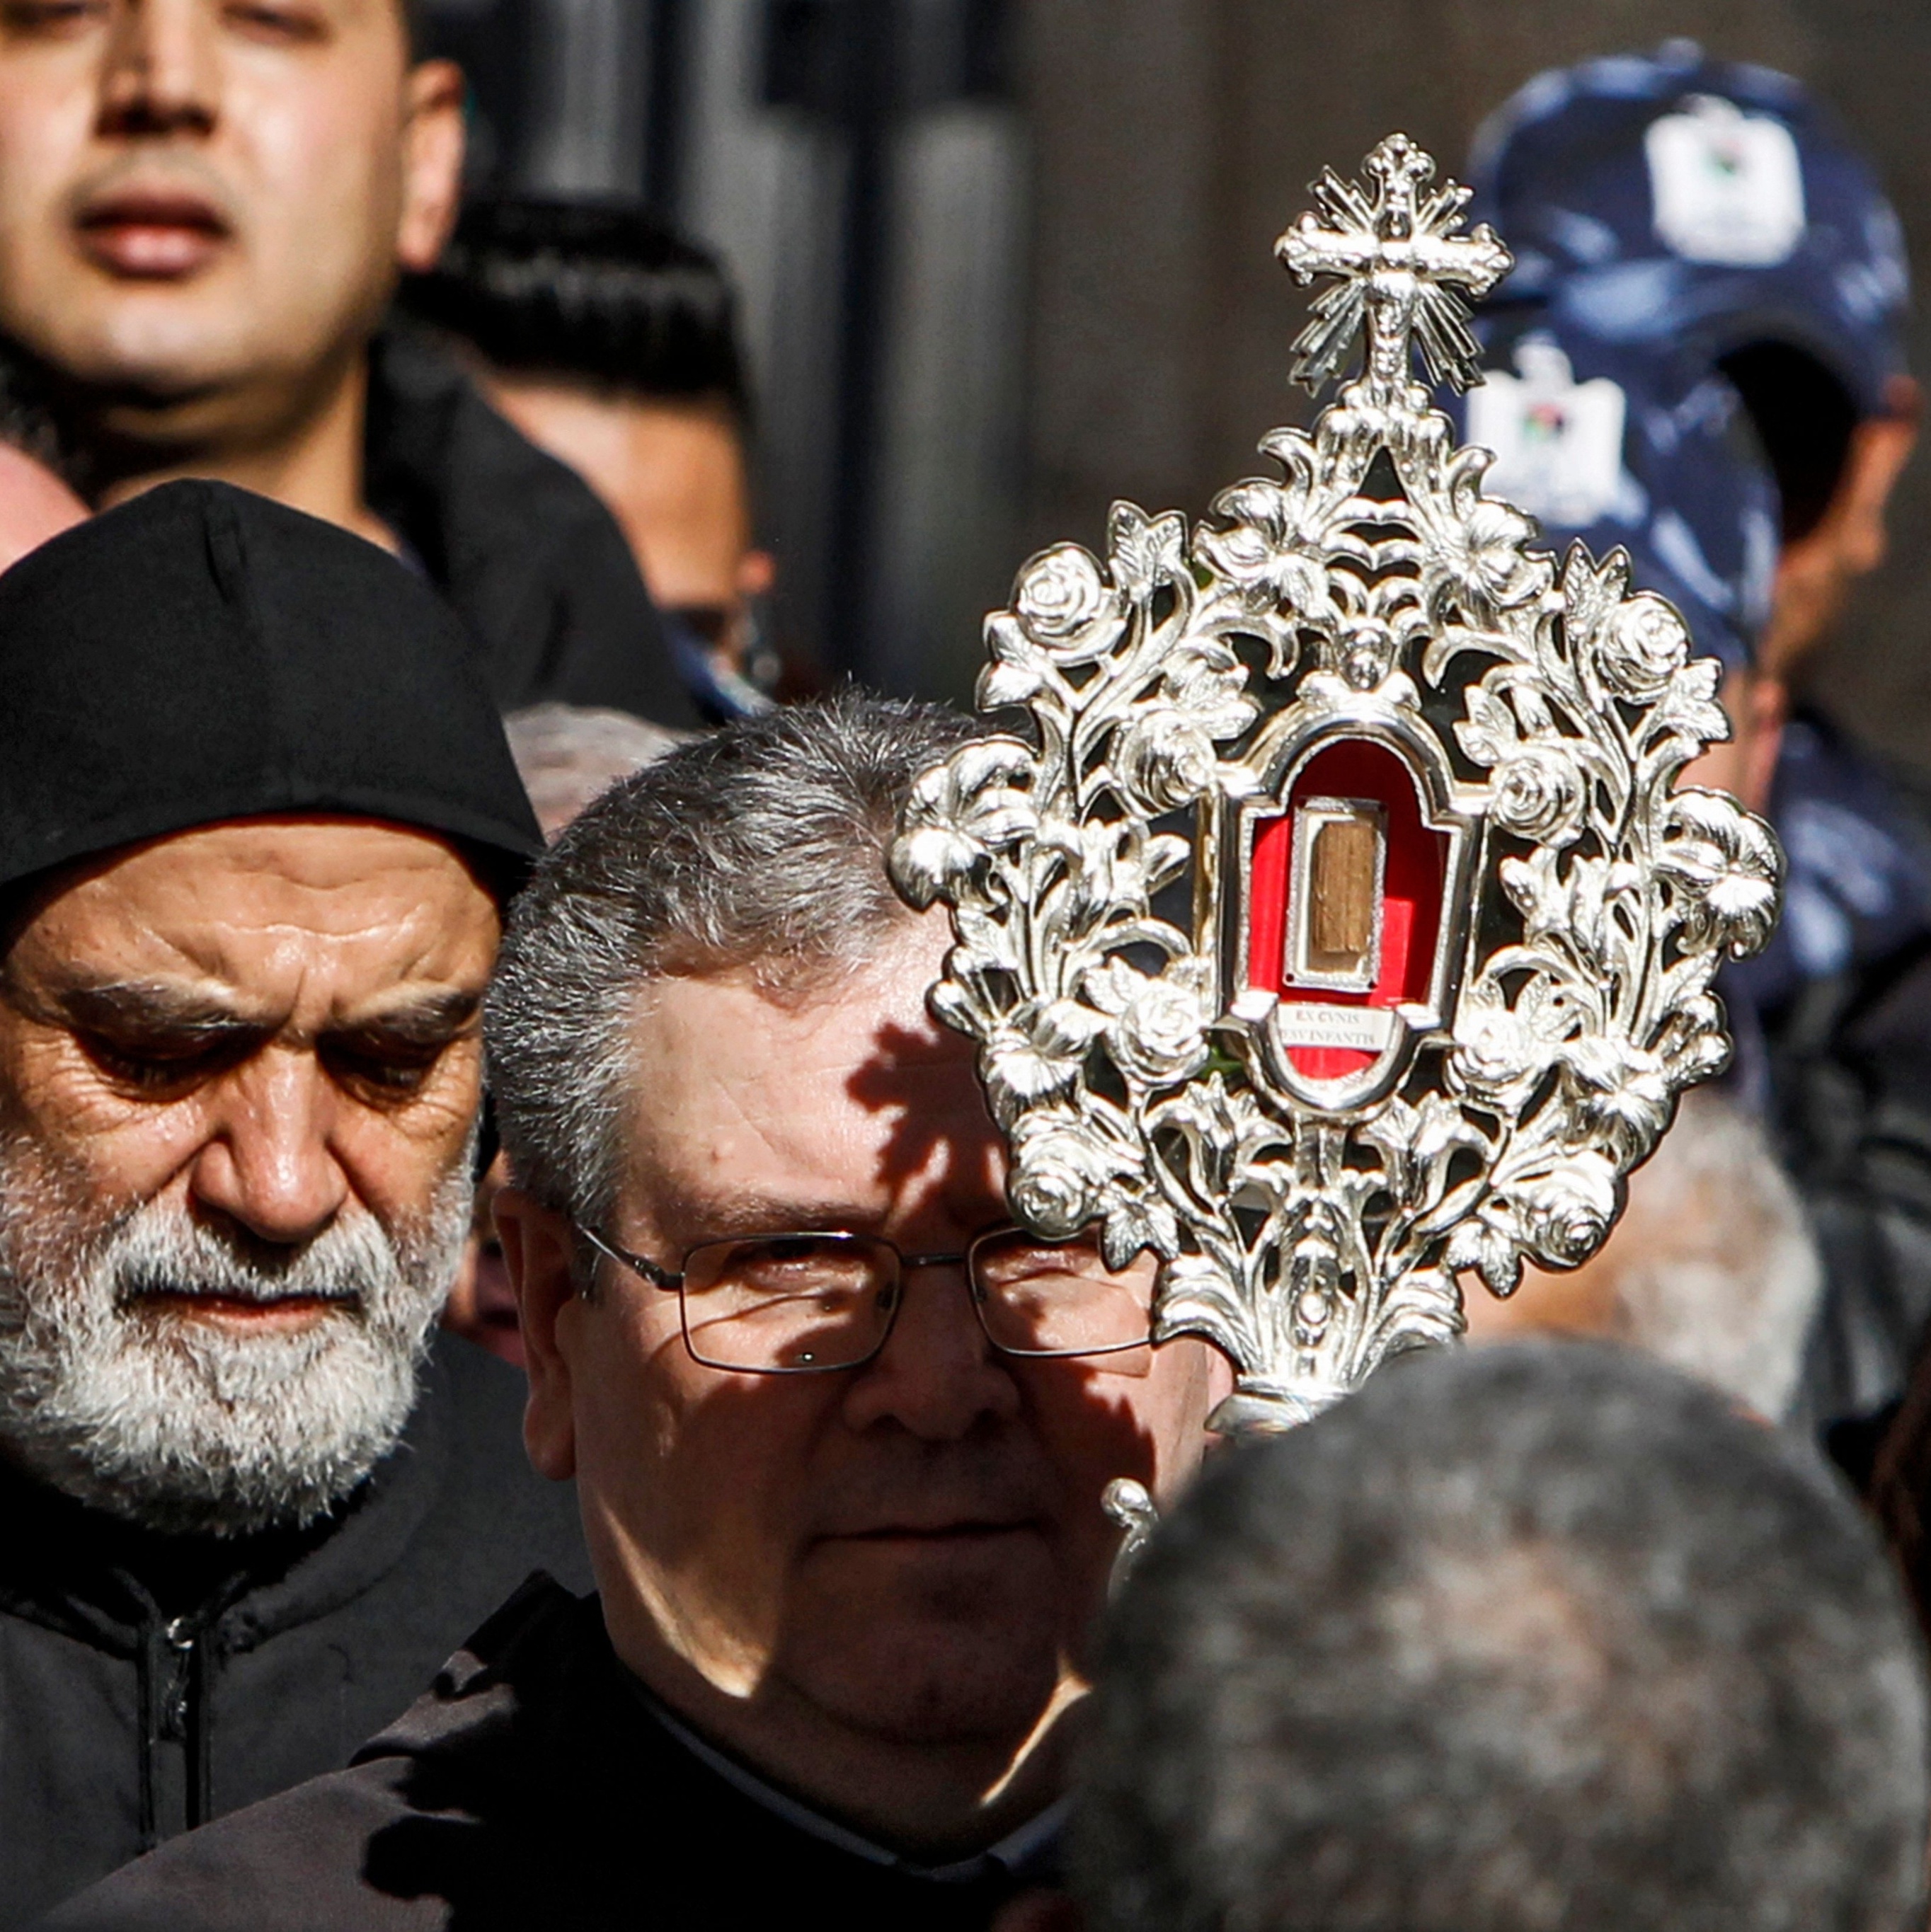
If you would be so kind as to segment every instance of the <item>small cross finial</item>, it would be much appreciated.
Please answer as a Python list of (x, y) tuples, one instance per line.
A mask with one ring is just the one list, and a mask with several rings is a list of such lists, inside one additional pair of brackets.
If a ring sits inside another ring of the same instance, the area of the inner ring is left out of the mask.
[(1459, 236), (1470, 190), (1449, 180), (1434, 190), (1434, 161), (1404, 134), (1382, 141), (1365, 163), (1373, 194), (1326, 170), (1312, 189), (1320, 214), (1305, 213), (1277, 242), (1277, 255), (1302, 285), (1322, 275), (1340, 278), (1314, 302), (1313, 316), (1296, 342), (1295, 379), (1315, 390), (1341, 368), (1365, 325), (1369, 343), (1363, 378), (1373, 392), (1391, 395), (1410, 380), (1412, 346), (1419, 346), (1430, 381), (1465, 390), (1476, 379), (1479, 347), (1467, 326), (1468, 303), (1460, 291), (1479, 299), (1509, 272), (1513, 258), (1485, 223)]

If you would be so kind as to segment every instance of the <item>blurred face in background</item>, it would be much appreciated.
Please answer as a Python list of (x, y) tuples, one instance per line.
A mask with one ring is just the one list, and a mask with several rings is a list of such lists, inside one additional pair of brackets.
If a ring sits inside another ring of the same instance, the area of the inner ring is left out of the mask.
[(650, 400), (606, 393), (548, 378), (485, 370), (482, 382), (492, 404), (532, 440), (578, 472), (602, 498), (623, 530), (659, 608), (680, 614), (735, 667), (741, 666), (746, 602), (769, 591), (775, 574), (770, 555), (755, 548), (746, 454), (741, 425), (722, 403)]
[(0, 570), (5, 570), (42, 543), (86, 518), (88, 510), (78, 496), (48, 467), (11, 445), (0, 442)]
[(1823, 514), (1813, 527), (1785, 542), (1779, 560), (1773, 613), (1760, 651), (1764, 664), (1780, 675), (1788, 676), (1833, 633), (1859, 581), (1881, 567), (1889, 551), (1887, 516), (1890, 499), (1914, 448), (1921, 410), (1921, 394), (1911, 379), (1898, 376), (1892, 382), (1892, 409), (1859, 423), (1851, 434), (1845, 461)]
[(353, 374), (399, 268), (433, 260), (453, 211), (461, 166), (461, 75), (446, 62), (411, 65), (399, 0), (8, 0), (0, 8), (0, 328), (83, 392), (94, 431), (106, 442), (181, 448), (272, 441), (320, 410)]
[(1685, 767), (1678, 783), (1728, 791), (1753, 812), (1767, 809), (1778, 759), (1788, 705), (1788, 688), (1780, 680), (1758, 668), (1732, 668), (1725, 674), (1717, 697), (1731, 728), (1729, 740), (1712, 745)]

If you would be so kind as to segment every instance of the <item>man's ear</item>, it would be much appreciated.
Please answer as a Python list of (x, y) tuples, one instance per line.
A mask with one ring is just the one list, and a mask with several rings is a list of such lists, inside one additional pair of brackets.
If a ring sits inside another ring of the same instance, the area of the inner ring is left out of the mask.
[(465, 144), (464, 115), (466, 84), (461, 70), (452, 61), (422, 61), (405, 78), (403, 196), (397, 236), (397, 260), (404, 271), (421, 273), (435, 266), (454, 224), (461, 200)]
[(1874, 571), (1884, 560), (1887, 547), (1887, 514), (1892, 493), (1914, 448), (1922, 404), (1917, 385), (1906, 376), (1893, 381), (1898, 407), (1860, 423), (1854, 432), (1842, 478), (1827, 517), (1839, 519), (1848, 567), (1859, 575)]
[(558, 1320), (577, 1296), (574, 1263), (575, 1236), (568, 1220), (521, 1190), (511, 1186), (497, 1193), (493, 1210), (506, 1269), (518, 1300), (529, 1384), (524, 1428), (526, 1451), (539, 1472), (554, 1480), (566, 1480), (575, 1474), (575, 1419), (570, 1368), (557, 1341)]

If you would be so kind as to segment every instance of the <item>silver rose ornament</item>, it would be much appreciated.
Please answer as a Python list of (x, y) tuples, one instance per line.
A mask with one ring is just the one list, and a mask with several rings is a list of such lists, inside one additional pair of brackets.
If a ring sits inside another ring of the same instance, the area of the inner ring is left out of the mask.
[[(1684, 766), (1726, 732), (1713, 660), (1694, 659), (1675, 612), (1630, 581), (1627, 556), (1544, 550), (1526, 514), (1486, 490), (1490, 454), (1462, 446), (1419, 377), (1465, 386), (1476, 369), (1464, 298), (1493, 287), (1509, 258), (1487, 228), (1461, 232), (1465, 194), (1401, 136), (1369, 157), (1365, 184), (1326, 175), (1278, 252), (1302, 282), (1320, 281), (1296, 370), (1314, 387), (1354, 368), (1311, 430), (1276, 429), (1261, 444), (1280, 474), (1235, 484), (1200, 525), (1116, 504), (1104, 556), (1062, 544), (1022, 570), (1011, 608), (989, 618), (983, 704), (1025, 709), (1026, 732), (961, 751), (916, 792), (892, 866), (908, 899), (951, 907), (957, 938), (932, 1007), (979, 1044), (981, 1074), (1010, 1150), (1011, 1211), (1049, 1239), (1097, 1227), (1113, 1264), (1149, 1250), (1161, 1259), (1152, 1337), (1204, 1336), (1233, 1363), (1237, 1385), (1214, 1422), (1227, 1432), (1290, 1426), (1353, 1390), (1389, 1355), (1459, 1334), (1464, 1287), (1515, 1293), (1529, 1263), (1570, 1268), (1596, 1251), (1620, 1210), (1623, 1177), (1666, 1130), (1681, 1091), (1721, 1068), (1730, 1050), (1711, 980), (1723, 958), (1761, 945), (1776, 912), (1778, 860), (1771, 834), (1730, 798), (1675, 787)], [(1137, 1534), (1151, 1507), (1130, 1484), (1113, 1492), (1114, 1518)]]

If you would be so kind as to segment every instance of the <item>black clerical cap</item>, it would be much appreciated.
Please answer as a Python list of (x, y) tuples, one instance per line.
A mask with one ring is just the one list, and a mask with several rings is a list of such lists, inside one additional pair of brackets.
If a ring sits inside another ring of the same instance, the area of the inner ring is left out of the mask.
[(541, 846), (539, 834), (466, 632), (426, 580), (377, 547), (332, 525), (224, 483), (188, 480), (162, 485), (52, 540), (0, 577), (0, 887), (66, 862), (212, 822), (270, 814), (343, 813), (437, 832), (469, 848), (496, 886), (512, 884)]

